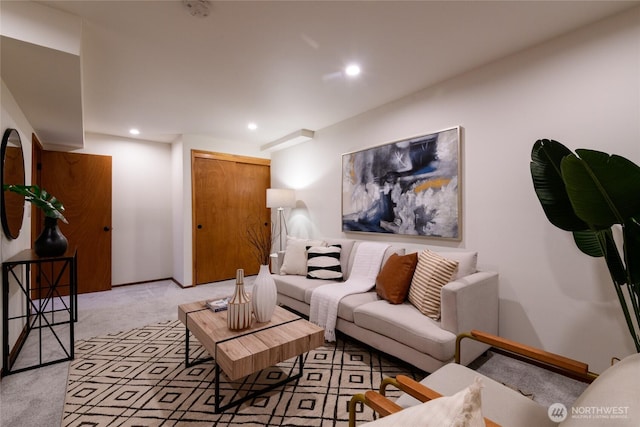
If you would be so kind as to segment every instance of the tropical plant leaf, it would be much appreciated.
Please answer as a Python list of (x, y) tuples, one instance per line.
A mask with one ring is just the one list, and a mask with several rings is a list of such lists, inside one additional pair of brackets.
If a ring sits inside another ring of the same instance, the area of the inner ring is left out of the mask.
[(583, 231), (589, 228), (574, 212), (566, 190), (561, 171), (561, 163), (563, 158), (572, 154), (570, 150), (556, 140), (540, 139), (534, 144), (531, 154), (530, 167), (534, 188), (545, 214), (550, 222), (557, 227), (566, 231)]
[(634, 286), (632, 287), (636, 294), (636, 298), (640, 298), (640, 216), (629, 218), (623, 229), (623, 236), (625, 244), (626, 261), (628, 273), (630, 281)]
[(591, 229), (608, 229), (614, 224), (623, 224), (627, 218), (640, 214), (640, 168), (632, 162), (622, 157), (593, 150), (576, 150), (578, 155), (568, 155), (561, 162), (561, 169), (567, 193), (576, 215), (589, 225)]
[(3, 190), (8, 190), (24, 196), (26, 201), (43, 210), (45, 216), (62, 220), (64, 223), (68, 223), (62, 212), (64, 212), (65, 209), (61, 201), (49, 194), (46, 190), (42, 189), (36, 185), (5, 185)]
[(620, 286), (626, 284), (628, 281), (627, 271), (625, 267), (625, 264), (621, 258), (620, 253), (613, 237), (611, 229), (608, 229), (598, 232), (598, 235), (601, 239), (604, 255), (612, 280)]
[[(539, 140), (534, 144), (530, 167), (536, 193), (550, 222), (560, 228), (572, 232), (577, 246), (585, 254), (596, 257), (604, 256), (623, 314), (637, 351), (640, 352), (640, 334), (636, 333), (636, 327), (640, 325), (640, 167), (622, 157), (591, 150), (580, 149), (574, 154), (561, 144), (552, 140)], [(622, 225), (624, 246), (620, 251), (613, 237), (612, 227), (615, 223)], [(626, 299), (623, 289), (624, 284), (630, 296)]]
[(603, 257), (604, 255), (598, 235), (596, 232), (589, 230), (583, 231), (575, 231), (572, 233), (575, 242), (577, 246), (581, 251), (587, 255), (594, 257)]

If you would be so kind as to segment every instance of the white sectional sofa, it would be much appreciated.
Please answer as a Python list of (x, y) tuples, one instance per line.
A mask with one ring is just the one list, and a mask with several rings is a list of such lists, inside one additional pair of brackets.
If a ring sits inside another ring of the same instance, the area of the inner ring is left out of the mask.
[[(396, 357), (427, 372), (432, 372), (454, 359), (456, 335), (476, 328), (498, 335), (498, 273), (489, 271), (477, 271), (477, 252), (456, 250), (437, 252), (447, 259), (458, 261), (458, 268), (450, 282), (441, 288), (441, 320), (434, 320), (426, 316), (408, 301), (398, 304), (392, 304), (377, 295), (375, 288), (368, 292), (350, 295), (340, 301), (338, 308), (337, 330), (381, 351)], [(284, 263), (286, 268), (288, 254), (283, 252), (278, 254), (273, 270), (278, 292), (278, 303), (308, 316), (310, 312), (311, 295), (314, 289), (331, 281), (307, 278), (305, 273), (288, 265), (288, 274), (280, 274)], [(361, 241), (349, 239), (320, 239), (324, 245), (341, 245), (340, 262), (346, 281), (349, 276), (355, 254)], [(473, 343), (474, 347), (465, 348), (463, 364), (469, 364), (488, 347), (478, 343)], [(392, 253), (402, 254), (422, 251), (413, 249), (408, 251), (397, 243), (389, 243), (390, 247), (386, 250), (381, 266), (381, 270)], [(311, 247), (319, 242), (310, 242)]]

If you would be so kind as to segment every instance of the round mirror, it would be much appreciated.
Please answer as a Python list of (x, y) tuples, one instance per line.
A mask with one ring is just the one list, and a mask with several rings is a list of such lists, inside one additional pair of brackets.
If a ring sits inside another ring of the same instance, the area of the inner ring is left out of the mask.
[(25, 203), (24, 196), (18, 194), (4, 189), (5, 185), (25, 185), (25, 173), (23, 153), (21, 141), (18, 131), (15, 129), (7, 129), (3, 136), (1, 148), (1, 175), (2, 179), (1, 218), (3, 229), (6, 236), (11, 239), (16, 239), (19, 235), (23, 220)]

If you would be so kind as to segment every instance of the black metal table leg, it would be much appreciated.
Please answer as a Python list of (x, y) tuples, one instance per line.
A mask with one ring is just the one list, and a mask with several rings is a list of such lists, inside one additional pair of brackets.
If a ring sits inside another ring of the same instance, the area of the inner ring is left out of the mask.
[[(218, 414), (228, 409), (239, 405), (249, 400), (262, 395), (267, 392), (293, 381), (297, 380), (303, 376), (303, 355), (299, 355), (297, 358), (297, 362), (299, 365), (299, 370), (297, 374), (288, 377), (276, 383), (269, 385), (262, 389), (252, 392), (236, 400), (233, 400), (223, 406), (220, 406), (221, 399), (219, 393), (220, 389), (219, 385), (220, 375), (220, 367), (215, 363), (215, 413)], [(295, 361), (292, 369), (295, 368)]]

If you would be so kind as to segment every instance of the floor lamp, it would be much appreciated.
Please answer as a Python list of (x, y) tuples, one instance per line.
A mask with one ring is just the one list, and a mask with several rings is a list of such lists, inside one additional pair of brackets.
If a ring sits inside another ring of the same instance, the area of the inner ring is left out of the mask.
[(278, 214), (278, 224), (279, 246), (280, 251), (284, 250), (283, 243), (283, 234), (282, 236), (283, 223), (286, 234), (288, 234), (288, 232), (284, 218), (284, 208), (289, 207), (295, 207), (295, 191), (291, 189), (284, 189), (268, 188), (266, 196), (266, 208), (277, 208)]

